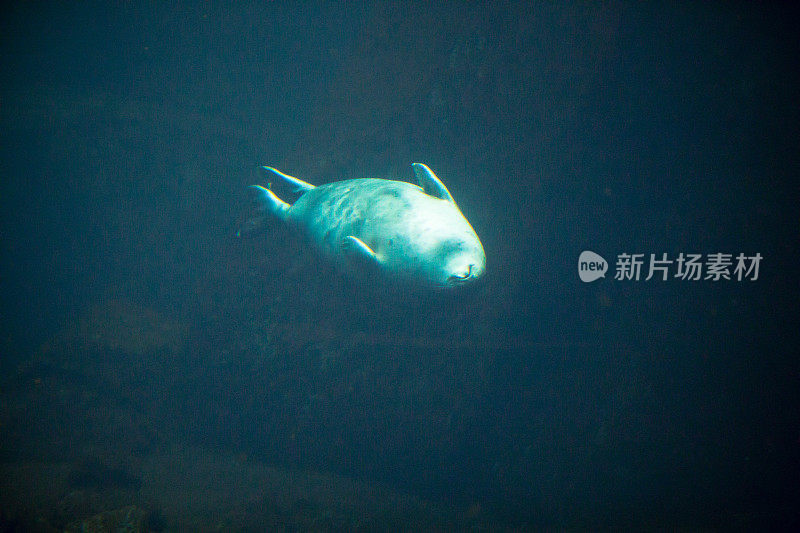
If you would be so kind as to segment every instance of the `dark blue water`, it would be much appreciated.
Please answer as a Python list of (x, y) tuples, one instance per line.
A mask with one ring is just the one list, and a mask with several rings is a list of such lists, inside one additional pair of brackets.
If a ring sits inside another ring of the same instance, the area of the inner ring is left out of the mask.
[[(10, 5), (0, 12), (0, 317), (0, 466), (3, 470), (0, 524), (9, 528), (62, 527), (135, 504), (142, 529), (291, 529), (636, 528), (783, 528), (798, 524), (800, 429), (798, 422), (798, 177), (800, 173), (797, 17), (790, 9), (733, 5), (686, 6), (477, 4), (252, 4)], [(316, 184), (354, 177), (413, 179), (411, 162), (425, 162), (444, 182), (484, 243), (488, 273), (479, 285), (453, 295), (415, 294), (405, 298), (340, 275), (277, 222), (238, 240), (235, 231), (248, 215), (247, 185), (259, 181), (258, 166), (266, 164)], [(757, 279), (645, 279), (651, 253), (676, 260), (681, 253), (762, 255)], [(585, 284), (578, 277), (578, 256), (586, 249), (602, 255), (610, 266), (605, 278)], [(617, 256), (644, 253), (642, 280), (614, 280)]]

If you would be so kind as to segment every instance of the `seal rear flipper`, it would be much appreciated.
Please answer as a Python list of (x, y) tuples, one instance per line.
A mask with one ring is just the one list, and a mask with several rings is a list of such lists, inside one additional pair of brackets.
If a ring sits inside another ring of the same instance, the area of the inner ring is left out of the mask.
[(256, 191), (257, 195), (258, 208), (259, 210), (267, 213), (271, 213), (281, 219), (286, 219), (286, 214), (291, 206), (276, 196), (269, 188), (258, 185), (251, 185), (250, 188)]
[(315, 186), (309, 183), (294, 177), (285, 174), (272, 167), (263, 166), (260, 168), (264, 171), (268, 178), (277, 176), (290, 184), (293, 188), (293, 193), (302, 193), (308, 190), (316, 188)]
[(271, 215), (285, 221), (289, 209), (291, 206), (279, 198), (268, 188), (258, 185), (252, 185), (248, 187), (256, 192), (256, 211), (255, 215), (246, 220), (242, 227), (237, 232), (237, 236), (239, 237), (261, 226), (267, 218)]

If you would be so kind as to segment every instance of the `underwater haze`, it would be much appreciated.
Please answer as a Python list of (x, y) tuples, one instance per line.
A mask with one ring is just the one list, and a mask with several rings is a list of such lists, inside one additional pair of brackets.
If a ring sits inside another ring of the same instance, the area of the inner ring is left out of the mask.
[[(217, 2), (10, 2), (0, 12), (0, 531), (258, 531), (635, 529), (787, 530), (800, 528), (800, 406), (799, 311), (800, 90), (796, 12), (786, 7), (741, 3)], [(252, 210), (248, 185), (262, 183), (261, 164), (318, 185), (364, 176), (415, 182), (412, 164), (426, 163), (447, 187), (484, 246), (487, 267), (479, 282), (445, 292), (396, 290), (334, 267), (289, 226), (276, 219), (238, 237)]]

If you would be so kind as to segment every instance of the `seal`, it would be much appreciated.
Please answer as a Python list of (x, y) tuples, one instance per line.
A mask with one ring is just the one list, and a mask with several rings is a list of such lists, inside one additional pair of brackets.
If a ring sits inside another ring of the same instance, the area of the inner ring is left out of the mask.
[(345, 271), (375, 271), (391, 282), (434, 289), (447, 289), (466, 285), (480, 278), (485, 272), (485, 253), (480, 240), (445, 186), (427, 165), (415, 162), (412, 166), (419, 185), (401, 181), (372, 178), (350, 179), (317, 186), (283, 173), (272, 167), (261, 167), (268, 178), (279, 178), (289, 184), (301, 196), (292, 204), (285, 203), (270, 189), (271, 184), (250, 186), (257, 194), (260, 214), (248, 223), (251, 228), (257, 226), (268, 216), (274, 216), (302, 232), (321, 253)]

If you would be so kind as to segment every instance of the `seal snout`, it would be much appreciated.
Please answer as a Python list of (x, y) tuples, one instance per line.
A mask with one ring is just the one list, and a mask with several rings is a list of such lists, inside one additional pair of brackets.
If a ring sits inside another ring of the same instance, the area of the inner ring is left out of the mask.
[(449, 280), (455, 282), (464, 282), (472, 277), (473, 270), (474, 264), (469, 264), (465, 273), (460, 273), (454, 274), (449, 277)]

